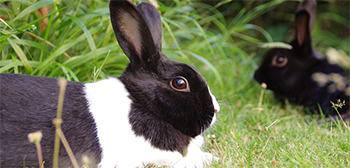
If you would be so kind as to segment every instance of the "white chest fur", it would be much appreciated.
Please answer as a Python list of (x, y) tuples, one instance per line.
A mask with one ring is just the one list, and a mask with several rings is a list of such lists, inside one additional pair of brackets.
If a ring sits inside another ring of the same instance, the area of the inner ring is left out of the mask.
[(121, 167), (142, 167), (150, 163), (158, 165), (168, 165), (176, 167), (202, 167), (203, 163), (208, 163), (214, 158), (211, 154), (202, 152), (200, 147), (203, 143), (203, 139), (200, 135), (192, 140), (188, 148), (188, 153), (185, 158), (179, 152), (169, 152), (152, 147), (151, 144), (142, 137), (136, 137), (133, 131), (132, 131), (128, 116), (130, 109), (131, 101), (128, 97), (128, 93), (123, 84), (116, 78), (111, 78), (97, 82), (85, 84), (86, 97), (89, 104), (89, 109), (95, 120), (97, 128), (97, 134), (102, 150), (102, 159), (99, 167), (107, 168), (111, 168), (116, 166)]

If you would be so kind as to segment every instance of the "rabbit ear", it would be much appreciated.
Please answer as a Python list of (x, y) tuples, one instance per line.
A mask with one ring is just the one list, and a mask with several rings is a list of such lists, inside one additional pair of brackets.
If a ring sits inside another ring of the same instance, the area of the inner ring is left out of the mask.
[(119, 44), (122, 49), (130, 61), (130, 65), (134, 68), (141, 67), (157, 67), (153, 64), (158, 62), (160, 55), (157, 49), (153, 40), (152, 35), (148, 26), (142, 16), (137, 9), (135, 5), (128, 1), (115, 0), (111, 0), (109, 5), (110, 9), (110, 13), (112, 25)]
[(315, 17), (316, 11), (316, 0), (305, 0), (299, 4), (296, 15), (296, 29), (297, 41), (299, 46), (311, 46), (312, 41), (311, 36), (312, 31), (314, 24)]
[(158, 51), (161, 51), (162, 28), (162, 24), (159, 11), (155, 8), (152, 4), (144, 2), (141, 2), (137, 7), (144, 19), (152, 35), (154, 43)]

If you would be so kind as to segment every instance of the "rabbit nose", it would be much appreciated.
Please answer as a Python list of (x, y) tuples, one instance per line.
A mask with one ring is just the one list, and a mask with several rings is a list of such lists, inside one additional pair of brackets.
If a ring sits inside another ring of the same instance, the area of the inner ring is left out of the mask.
[(216, 113), (220, 111), (220, 107), (217, 101), (215, 96), (211, 93), (209, 86), (208, 85), (208, 90), (212, 99), (212, 101), (214, 108), (214, 113)]
[(213, 105), (214, 107), (214, 112), (216, 113), (220, 111), (220, 107), (217, 101), (215, 96), (210, 92), (210, 89), (209, 91), (211, 96)]
[(216, 114), (219, 110), (218, 109), (214, 109), (214, 111)]
[(214, 108), (214, 112), (216, 113), (220, 111), (220, 107), (217, 101), (215, 96), (211, 94), (213, 102)]

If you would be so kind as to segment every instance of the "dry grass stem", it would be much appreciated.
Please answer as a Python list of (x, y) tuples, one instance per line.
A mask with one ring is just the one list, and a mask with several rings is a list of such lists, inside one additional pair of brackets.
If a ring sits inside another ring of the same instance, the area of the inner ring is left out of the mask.
[(273, 131), (274, 131), (274, 129), (276, 125), (275, 123), (279, 120), (278, 119), (276, 120), (271, 124), (267, 127), (265, 127), (265, 130), (268, 130), (266, 128), (270, 127), (271, 125), (275, 125), (274, 126), (265, 144), (260, 154), (259, 155), (258, 159), (256, 160), (259, 160), (261, 158), (262, 154), (264, 151), (268, 143)]
[[(57, 112), (57, 116), (55, 121), (61, 121), (62, 119), (62, 112), (64, 97), (64, 95), (67, 83), (67, 80), (63, 78), (59, 78), (58, 80), (58, 84), (60, 88), (60, 90), (58, 102)], [(55, 143), (54, 148), (54, 149), (53, 167), (56, 168), (57, 168), (58, 164), (59, 150), (60, 143), (59, 135), (59, 131), (61, 128), (61, 123), (63, 122), (54, 122), (54, 124), (56, 127)]]
[(74, 155), (68, 143), (68, 142), (65, 137), (61, 129), (57, 129), (56, 131), (57, 131), (62, 143), (64, 146), (73, 164), (74, 168), (79, 168), (79, 166), (75, 157), (74, 156)]
[[(44, 42), (54, 48), (57, 49), (57, 47), (50, 42), (45, 40), (42, 38), (30, 32), (23, 32), (26, 34), (36, 38), (39, 40)], [(72, 57), (65, 52), (63, 52), (63, 56), (64, 54), (67, 58), (71, 58)]]
[(29, 133), (28, 135), (28, 139), (30, 142), (35, 144), (37, 149), (38, 160), (39, 166), (40, 168), (44, 168), (44, 164), (42, 156), (42, 151), (40, 142), (42, 138), (42, 134), (39, 130), (38, 132)]
[(263, 82), (261, 85), (261, 87), (264, 89), (261, 90), (258, 104), (258, 112), (262, 111), (263, 110), (262, 105), (263, 98), (264, 96), (264, 92), (267, 87), (266, 83)]
[(7, 22), (6, 22), (2, 19), (0, 17), (0, 21), (12, 30), (13, 30), (12, 27), (7, 24)]
[(277, 122), (278, 122), (278, 119), (275, 120), (275, 121), (268, 126), (263, 129), (266, 131), (268, 131), (269, 126), (270, 127)]
[(44, 168), (44, 164), (42, 156), (41, 144), (39, 143), (34, 144), (36, 145), (38, 157), (39, 165), (40, 168)]
[[(57, 49), (57, 47), (50, 42), (46, 40), (45, 40), (39, 36), (36, 35), (30, 32), (23, 32), (26, 34), (36, 38), (37, 39), (44, 42), (54, 48)], [(0, 17), (0, 21), (3, 23), (12, 30), (14, 29), (9, 25), (2, 19)], [(65, 52), (62, 53), (68, 58), (70, 58), (72, 57)]]
[(291, 50), (294, 48), (289, 44), (281, 42), (269, 42), (271, 43), (266, 43), (260, 46), (263, 48), (278, 48)]

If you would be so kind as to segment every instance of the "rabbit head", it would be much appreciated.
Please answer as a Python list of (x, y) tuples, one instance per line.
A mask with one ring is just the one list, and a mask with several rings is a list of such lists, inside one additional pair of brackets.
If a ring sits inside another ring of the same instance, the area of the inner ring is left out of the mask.
[[(214, 96), (212, 96), (205, 80), (194, 67), (186, 64), (173, 61), (168, 58), (161, 52), (162, 44), (162, 24), (159, 12), (154, 6), (148, 3), (141, 3), (136, 7), (131, 3), (127, 1), (111, 1), (110, 6), (111, 20), (119, 45), (129, 59), (130, 63), (120, 78), (128, 91), (132, 100), (132, 109), (130, 113), (130, 121), (133, 129), (137, 135), (141, 135), (152, 136), (145, 130), (156, 121), (161, 120), (177, 130), (190, 137), (194, 137), (200, 134), (211, 125), (214, 118), (215, 111), (219, 110)], [(142, 120), (146, 122), (134, 122), (134, 121)]]
[(259, 83), (266, 83), (268, 88), (279, 94), (286, 95), (293, 94), (297, 89), (301, 87), (301, 81), (306, 78), (309, 74), (308, 73), (314, 65), (318, 63), (325, 58), (315, 51), (312, 45), (311, 32), (313, 27), (313, 23), (315, 18), (315, 13), (316, 1), (303, 1), (299, 6), (296, 14), (296, 18), (295, 22), (296, 26), (296, 36), (295, 41), (291, 42), (292, 50), (278, 48), (270, 49), (264, 57), (263, 61), (259, 69), (255, 72), (254, 77)]

